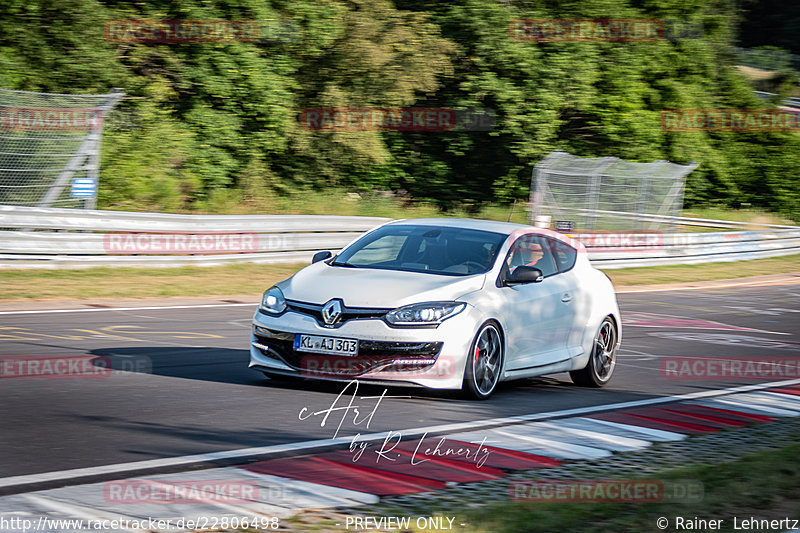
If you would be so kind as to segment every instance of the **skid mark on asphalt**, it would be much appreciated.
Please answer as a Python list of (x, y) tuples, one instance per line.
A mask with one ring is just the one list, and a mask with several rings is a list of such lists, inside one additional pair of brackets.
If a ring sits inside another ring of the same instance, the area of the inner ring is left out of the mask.
[(238, 327), (249, 329), (252, 327), (253, 322), (252, 318), (245, 318), (243, 319), (239, 319), (225, 322), (228, 324)]
[(777, 311), (768, 310), (755, 308), (750, 306), (733, 306), (725, 305), (724, 308), (739, 310), (743, 312), (755, 315), (760, 315), (777, 316), (781, 315), (781, 312)]
[(639, 312), (627, 312), (622, 315), (623, 327), (666, 328), (693, 329), (738, 331), (753, 332), (781, 335), (790, 335), (790, 333), (773, 331), (737, 326), (714, 321), (671, 315), (658, 314)]
[(765, 349), (783, 350), (794, 351), (800, 353), (800, 342), (784, 341), (769, 338), (741, 335), (718, 334), (710, 333), (680, 332), (653, 332), (646, 335), (655, 337), (681, 341), (707, 343), (721, 345), (747, 347)]
[(731, 312), (725, 313), (715, 308), (701, 307), (693, 305), (678, 304), (673, 302), (653, 301), (637, 301), (633, 302), (638, 305), (659, 306), (664, 306), (669, 308), (673, 308), (690, 310), (699, 311), (705, 314), (710, 314), (715, 315), (720, 314), (737, 315), (748, 315), (748, 313), (736, 312)]
[(129, 335), (131, 329), (135, 335), (144, 335), (165, 336), (180, 339), (221, 339), (226, 337), (220, 335), (201, 332), (166, 331), (141, 331), (146, 327), (133, 325), (115, 325), (100, 327), (96, 329), (68, 328), (63, 332), (76, 332), (83, 333), (83, 335), (67, 334), (52, 334), (53, 327), (48, 329), (52, 333), (45, 333), (39, 330), (15, 326), (8, 326), (0, 327), (0, 340), (7, 341), (41, 341), (47, 339), (54, 339), (74, 341), (83, 340), (121, 340), (137, 342), (159, 342), (149, 338), (141, 338)]

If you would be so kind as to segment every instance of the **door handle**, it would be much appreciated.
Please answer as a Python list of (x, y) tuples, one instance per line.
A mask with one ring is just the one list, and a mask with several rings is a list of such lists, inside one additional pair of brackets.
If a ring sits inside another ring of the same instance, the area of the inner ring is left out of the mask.
[(573, 297), (570, 293), (564, 293), (564, 294), (561, 299), (562, 302), (567, 303), (571, 301), (572, 301)]

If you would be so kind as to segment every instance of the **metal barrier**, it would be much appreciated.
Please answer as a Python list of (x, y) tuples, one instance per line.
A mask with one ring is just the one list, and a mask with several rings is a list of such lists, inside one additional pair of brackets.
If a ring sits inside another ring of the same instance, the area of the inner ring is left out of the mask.
[(316, 251), (341, 248), (369, 229), (391, 219), (376, 217), (293, 215), (190, 215), (0, 206), (0, 268), (74, 268), (104, 266), (166, 267), (191, 265), (206, 266), (245, 262), (258, 263), (297, 263), (309, 261)]
[[(236, 263), (307, 263), (317, 250), (339, 250), (365, 231), (391, 219), (375, 217), (292, 215), (186, 215), (0, 206), (0, 268), (75, 268), (105, 266), (168, 267), (192, 265), (209, 266)], [(703, 233), (613, 233), (572, 234), (586, 245), (591, 261), (601, 269), (742, 260), (800, 253), (800, 227), (771, 226), (760, 231), (724, 231)], [(681, 219), (666, 216), (682, 224), (718, 227), (748, 227), (744, 223), (699, 219)], [(660, 218), (664, 215), (645, 215)]]
[(665, 215), (636, 213), (620, 211), (600, 210), (590, 210), (578, 208), (561, 208), (562, 211), (569, 213), (575, 213), (585, 216), (603, 216), (609, 218), (614, 218), (628, 220), (635, 220), (641, 222), (650, 222), (660, 224), (714, 228), (754, 228), (777, 229), (793, 229), (797, 227), (793, 226), (766, 224), (719, 220), (713, 219), (670, 216)]
[(696, 233), (660, 234), (612, 234), (574, 235), (586, 245), (590, 259), (595, 266), (601, 269), (609, 269), (684, 264), (694, 264), (745, 260), (796, 254), (800, 254), (800, 228), (757, 231)]

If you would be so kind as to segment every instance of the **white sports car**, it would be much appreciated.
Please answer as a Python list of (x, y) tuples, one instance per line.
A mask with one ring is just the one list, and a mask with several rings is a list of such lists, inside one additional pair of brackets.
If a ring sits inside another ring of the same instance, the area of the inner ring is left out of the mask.
[(615, 293), (609, 278), (590, 264), (582, 244), (550, 230), (503, 222), (457, 219), (421, 219), (389, 222), (366, 233), (336, 254), (317, 252), (313, 264), (267, 290), (255, 315), (251, 335), (250, 366), (271, 377), (295, 377), (415, 385), (439, 389), (456, 389), (475, 399), (488, 399), (500, 381), (568, 371), (576, 384), (600, 388), (612, 378), (621, 337), (621, 323)]

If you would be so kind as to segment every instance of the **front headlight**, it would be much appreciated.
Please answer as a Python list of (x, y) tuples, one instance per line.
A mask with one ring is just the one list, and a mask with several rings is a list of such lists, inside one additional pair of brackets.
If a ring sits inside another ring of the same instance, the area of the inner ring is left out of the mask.
[(437, 325), (461, 312), (467, 305), (462, 302), (428, 302), (405, 306), (391, 311), (384, 316), (386, 320), (390, 325), (407, 326), (418, 326)]
[(278, 287), (274, 286), (263, 293), (260, 306), (260, 310), (266, 313), (277, 315), (283, 313), (287, 306), (283, 293)]

